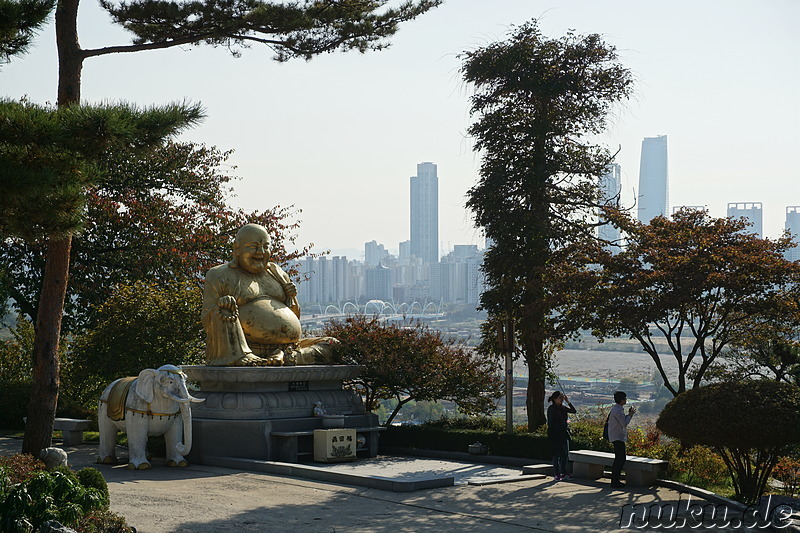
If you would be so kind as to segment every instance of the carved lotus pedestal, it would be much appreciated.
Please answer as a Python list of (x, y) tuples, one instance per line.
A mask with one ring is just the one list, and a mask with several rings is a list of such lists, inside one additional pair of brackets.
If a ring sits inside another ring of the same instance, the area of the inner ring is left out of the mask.
[(206, 401), (192, 406), (193, 447), (188, 458), (191, 462), (203, 464), (212, 458), (224, 457), (291, 462), (313, 457), (313, 430), (323, 428), (323, 419), (313, 415), (314, 404), (320, 401), (329, 415), (342, 415), (344, 428), (355, 428), (360, 438), (359, 456), (377, 456), (378, 430), (377, 416), (367, 412), (359, 395), (343, 388), (343, 382), (358, 377), (362, 367), (339, 365), (308, 365), (288, 367), (236, 367), (182, 366), (190, 382), (199, 383), (200, 391), (192, 394)]

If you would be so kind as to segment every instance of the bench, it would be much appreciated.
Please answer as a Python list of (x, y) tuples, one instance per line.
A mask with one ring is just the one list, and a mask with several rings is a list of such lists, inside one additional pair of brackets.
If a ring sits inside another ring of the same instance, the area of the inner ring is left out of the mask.
[[(280, 431), (270, 432), (271, 436), (276, 438), (277, 442), (277, 452), (278, 460), (282, 462), (297, 463), (301, 456), (313, 456), (313, 440), (314, 430), (294, 431)], [(368, 457), (373, 457), (377, 456), (378, 448), (378, 433), (386, 428), (379, 426), (373, 427), (356, 427), (352, 428), (344, 427), (339, 429), (351, 429), (355, 430), (357, 434), (363, 434), (366, 440), (363, 447), (357, 448), (356, 453), (360, 452)]]
[[(611, 467), (615, 458), (613, 453), (588, 450), (569, 451), (569, 460), (573, 462), (573, 475), (578, 478), (589, 479), (598, 479), (604, 476), (604, 467)], [(668, 461), (627, 455), (624, 467), (626, 481), (629, 485), (645, 487), (653, 485), (656, 481), (658, 473), (666, 469)]]
[[(58, 430), (62, 432), (63, 445), (68, 446), (75, 446), (83, 443), (83, 432), (89, 429), (91, 422), (90, 420), (65, 418), (54, 418), (53, 430)], [(27, 423), (27, 417), (23, 417), (24, 423)]]
[(90, 426), (90, 420), (63, 418), (54, 418), (54, 430), (60, 430), (62, 433), (63, 445), (68, 446), (75, 446), (83, 443), (83, 431), (88, 430)]

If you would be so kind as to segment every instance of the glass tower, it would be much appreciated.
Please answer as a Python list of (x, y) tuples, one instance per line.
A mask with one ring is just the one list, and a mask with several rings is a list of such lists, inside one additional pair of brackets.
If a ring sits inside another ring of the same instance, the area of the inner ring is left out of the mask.
[(667, 135), (660, 136), (644, 138), (642, 142), (639, 179), (639, 188), (637, 200), (637, 208), (638, 220), (643, 223), (648, 223), (657, 216), (668, 216), (669, 193)]

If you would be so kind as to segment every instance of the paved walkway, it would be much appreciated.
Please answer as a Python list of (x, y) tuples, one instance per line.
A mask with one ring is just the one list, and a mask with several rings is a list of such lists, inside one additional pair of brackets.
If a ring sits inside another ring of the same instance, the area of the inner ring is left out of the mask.
[[(465, 483), (471, 478), (499, 478), (521, 473), (520, 469), (448, 461), (390, 457), (364, 463), (364, 472), (371, 470), (385, 477), (439, 474), (457, 476), (455, 486), (402, 493), (210, 466), (194, 465), (184, 468), (168, 468), (156, 458), (150, 471), (130, 471), (120, 466), (94, 465), (97, 445), (85, 444), (66, 448), (72, 468), (97, 466), (108, 480), (112, 510), (123, 515), (140, 533), (269, 531), (310, 532), (490, 532), (556, 531), (560, 532), (619, 531), (622, 506), (633, 504), (657, 504), (676, 503), (682, 495), (664, 487), (611, 489), (607, 481), (554, 483), (552, 477), (479, 485)], [(22, 440), (0, 437), (0, 455), (19, 452)], [(713, 531), (745, 531), (740, 529), (716, 527)], [(356, 463), (340, 466), (344, 469), (359, 469)], [(698, 531), (687, 527), (671, 529), (675, 531)]]

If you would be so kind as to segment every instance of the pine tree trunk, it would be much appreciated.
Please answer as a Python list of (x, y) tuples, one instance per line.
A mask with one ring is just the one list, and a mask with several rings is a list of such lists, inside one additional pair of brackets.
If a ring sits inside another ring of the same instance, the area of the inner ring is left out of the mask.
[[(52, 237), (48, 240), (46, 260), (35, 330), (33, 387), (30, 401), (22, 451), (37, 456), (40, 450), (50, 446), (59, 392), (59, 344), (70, 262), (71, 236)], [(59, 61), (58, 106), (65, 106), (80, 103), (80, 84), (83, 56), (78, 42), (77, 25), (78, 0), (59, 0), (55, 15), (57, 44)]]
[(59, 390), (59, 341), (64, 302), (69, 269), (71, 238), (51, 239), (48, 243), (45, 270), (36, 325), (36, 331), (34, 345), (34, 369), (32, 393), (28, 409), (28, 418), (23, 443), (22, 452), (37, 456), (40, 450), (50, 446)]

